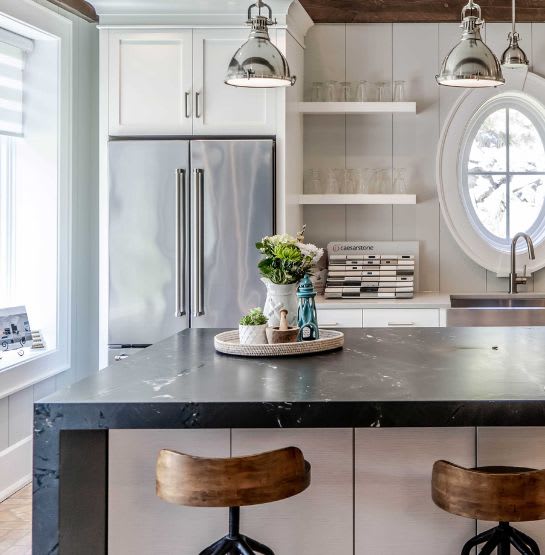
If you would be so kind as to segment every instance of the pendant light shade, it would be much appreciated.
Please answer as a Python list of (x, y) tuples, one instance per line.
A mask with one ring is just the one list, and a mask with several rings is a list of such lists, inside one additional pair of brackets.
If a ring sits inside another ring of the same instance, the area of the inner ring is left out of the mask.
[(437, 82), (441, 85), (457, 87), (472, 88), (497, 86), (505, 83), (500, 64), (495, 55), (483, 41), (480, 32), (481, 28), (484, 23), (481, 17), (481, 8), (471, 0), (462, 10), (462, 37), (459, 43), (454, 47), (443, 61), (440, 73), (436, 78)]
[[(272, 10), (268, 5), (259, 0), (250, 6), (248, 12), (248, 22), (251, 26), (250, 38), (240, 47), (231, 60), (225, 80), (226, 84), (238, 87), (264, 88), (285, 87), (294, 85), (296, 78), (291, 76), (287, 60), (276, 46), (271, 42), (267, 27), (277, 23), (272, 18)], [(261, 15), (261, 9), (265, 7), (268, 11), (268, 17)], [(257, 8), (258, 14), (252, 17), (252, 8)]]
[(502, 56), (502, 65), (506, 67), (513, 68), (524, 67), (529, 65), (529, 61), (524, 51), (519, 46), (520, 35), (516, 30), (516, 11), (515, 0), (512, 0), (512, 30), (509, 34), (508, 38), (509, 42), (509, 46), (504, 52)]

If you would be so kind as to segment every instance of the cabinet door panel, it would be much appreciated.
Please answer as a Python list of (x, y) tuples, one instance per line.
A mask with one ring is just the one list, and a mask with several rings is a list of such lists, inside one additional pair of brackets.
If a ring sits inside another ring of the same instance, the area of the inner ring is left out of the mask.
[(253, 89), (233, 87), (225, 84), (224, 80), (231, 58), (237, 50), (248, 38), (248, 31), (244, 29), (210, 29), (210, 30), (194, 30), (194, 72), (193, 76), (194, 86), (194, 133), (199, 134), (226, 134), (230, 133), (259, 134), (273, 134), (275, 130), (275, 116), (276, 94), (283, 94), (273, 89)]
[(353, 553), (353, 429), (277, 429), (273, 430), (232, 430), (232, 456), (246, 455), (294, 445), (300, 448), (312, 466), (312, 482), (308, 489), (297, 496), (277, 502), (242, 509), (241, 532), (271, 547), (275, 553), (287, 555), (313, 555), (320, 554), (345, 555)]
[(227, 532), (228, 512), (222, 508), (199, 508), (180, 506), (168, 503), (157, 497), (155, 491), (155, 465), (160, 449), (165, 448), (203, 457), (229, 457), (230, 430), (161, 430), (111, 430), (109, 436), (109, 526), (109, 541), (108, 554), (113, 555), (195, 555)]
[(192, 30), (181, 30), (174, 32), (151, 31), (147, 32), (110, 32), (109, 61), (109, 130), (111, 135), (170, 135), (191, 134), (192, 130), (191, 98), (192, 86)]
[[(477, 437), (477, 461), (479, 466), (516, 466), (540, 469), (545, 468), (545, 427), (488, 427), (486, 428), (478, 428)], [(543, 520), (534, 522), (516, 523), (513, 525), (535, 539), (543, 551), (545, 547), (545, 528)], [(478, 532), (494, 527), (495, 523), (479, 521), (478, 526)]]
[(402, 553), (424, 555), (452, 555), (460, 552), (465, 542), (475, 534), (475, 521), (448, 514), (435, 506), (431, 498), (431, 479), (433, 463), (439, 459), (450, 460), (458, 464), (471, 466), (475, 459), (475, 428), (446, 428), (408, 429), (356, 429), (355, 444), (355, 555), (381, 555)]

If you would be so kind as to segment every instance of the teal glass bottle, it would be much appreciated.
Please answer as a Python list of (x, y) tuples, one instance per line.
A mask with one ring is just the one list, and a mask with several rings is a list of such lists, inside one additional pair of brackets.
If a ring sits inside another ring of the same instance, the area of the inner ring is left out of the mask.
[(319, 332), (315, 300), (316, 292), (309, 276), (305, 274), (305, 277), (301, 280), (297, 290), (298, 304), (298, 324), (299, 328), (298, 341), (309, 341), (319, 339)]

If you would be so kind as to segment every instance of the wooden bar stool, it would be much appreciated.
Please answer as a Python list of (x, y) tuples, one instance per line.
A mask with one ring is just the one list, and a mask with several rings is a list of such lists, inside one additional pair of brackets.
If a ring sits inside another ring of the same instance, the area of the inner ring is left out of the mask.
[(158, 457), (156, 471), (156, 491), (158, 496), (167, 502), (194, 507), (229, 507), (229, 531), (227, 535), (202, 551), (200, 555), (223, 555), (227, 554), (252, 555), (256, 552), (265, 555), (274, 555), (272, 550), (256, 541), (241, 534), (239, 530), (240, 507), (273, 502), (294, 496), (305, 490), (310, 484), (311, 466), (304, 458), (302, 453), (296, 446), (250, 456), (221, 459), (200, 458), (168, 450), (161, 450)]
[(498, 526), (479, 534), (467, 542), (461, 551), (462, 555), (470, 555), (471, 549), (484, 543), (480, 555), (489, 555), (497, 548), (497, 555), (508, 555), (512, 546), (522, 555), (540, 555), (538, 544), (529, 536), (510, 526), (511, 522), (535, 521), (545, 519), (545, 470), (538, 470), (516, 467), (482, 467), (470, 469), (464, 468), (445, 461), (438, 461), (434, 464), (432, 479), (432, 498), (436, 505), (449, 513), (473, 519), (499, 522)]

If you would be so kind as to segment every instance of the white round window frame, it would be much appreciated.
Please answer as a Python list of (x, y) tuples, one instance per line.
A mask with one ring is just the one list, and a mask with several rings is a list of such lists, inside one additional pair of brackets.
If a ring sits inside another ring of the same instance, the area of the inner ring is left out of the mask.
[[(511, 99), (516, 104), (524, 105), (523, 114), (528, 116), (529, 112), (541, 115), (541, 121), (537, 122), (532, 116), (531, 120), (540, 134), (545, 133), (545, 79), (528, 71), (525, 78), (521, 77), (520, 70), (510, 70), (511, 76), (504, 87), (468, 90), (462, 94), (446, 119), (440, 138), (437, 155), (437, 187), (441, 210), (447, 226), (457, 243), (468, 256), (482, 267), (499, 274), (507, 274), (510, 270), (510, 250), (492, 245), (472, 219), (466, 206), (462, 189), (462, 161), (468, 138), (479, 117), (490, 105), (504, 103)], [(532, 261), (528, 260), (524, 243), (520, 242), (517, 249), (517, 268), (527, 264), (529, 274), (545, 267), (545, 221), (540, 226), (543, 230), (536, 239), (535, 249), (536, 259)]]

